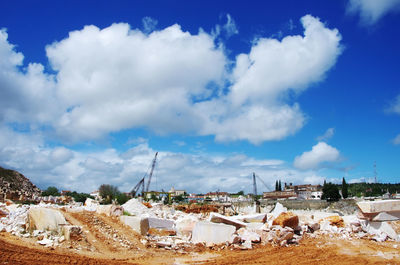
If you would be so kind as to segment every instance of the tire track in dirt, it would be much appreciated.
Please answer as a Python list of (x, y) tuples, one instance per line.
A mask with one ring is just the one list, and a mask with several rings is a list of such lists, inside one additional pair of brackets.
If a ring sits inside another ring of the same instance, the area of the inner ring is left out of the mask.
[(104, 265), (127, 264), (135, 264), (133, 263), (128, 263), (120, 260), (100, 259), (92, 258), (71, 253), (63, 254), (54, 251), (49, 249), (43, 249), (31, 248), (10, 243), (0, 238), (0, 264), (9, 264), (18, 265), (23, 264), (40, 265), (47, 264), (51, 265), (66, 264), (76, 264), (81, 265), (85, 264), (94, 265)]

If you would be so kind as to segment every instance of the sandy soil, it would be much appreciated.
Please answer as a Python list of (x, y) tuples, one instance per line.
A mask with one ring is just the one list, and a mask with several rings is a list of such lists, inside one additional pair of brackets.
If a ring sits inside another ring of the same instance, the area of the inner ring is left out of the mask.
[(62, 243), (59, 247), (51, 248), (42, 247), (36, 243), (37, 239), (29, 238), (19, 238), (6, 233), (0, 233), (0, 264), (133, 264), (215, 264), (219, 265), (228, 264), (310, 264), (335, 264), (400, 264), (400, 243), (392, 242), (379, 243), (374, 241), (357, 239), (345, 240), (336, 237), (322, 236), (315, 238), (306, 238), (301, 241), (300, 245), (287, 247), (277, 247), (257, 245), (251, 250), (232, 250), (228, 248), (218, 248), (212, 249), (196, 246), (189, 249), (167, 250), (160, 248), (154, 248), (141, 242), (141, 237), (115, 219), (108, 217), (86, 212), (76, 213), (70, 213), (62, 212), (71, 224), (81, 225), (84, 231), (81, 238), (76, 240)]

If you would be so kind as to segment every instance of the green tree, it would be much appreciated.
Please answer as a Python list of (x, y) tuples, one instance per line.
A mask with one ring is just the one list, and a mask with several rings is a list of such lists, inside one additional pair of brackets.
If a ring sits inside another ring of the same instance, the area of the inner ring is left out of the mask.
[(49, 186), (46, 190), (42, 192), (42, 196), (59, 196), (60, 194), (58, 190), (59, 189), (53, 186)]
[(75, 191), (71, 192), (66, 193), (67, 196), (70, 196), (75, 199), (73, 200), (76, 202), (80, 202), (84, 203), (88, 197), (89, 198), (94, 199), (93, 197), (86, 193), (79, 193)]
[(177, 195), (179, 196), (175, 196), (174, 199), (175, 202), (183, 202), (184, 200), (184, 199), (183, 195)]
[(278, 186), (278, 190), (281, 191), (282, 191), (281, 180), (279, 180)]
[(323, 187), (322, 191), (323, 193), (321, 199), (329, 201), (339, 201), (340, 197), (339, 190), (337, 186), (337, 185), (330, 183), (326, 183)]
[(343, 176), (342, 183), (342, 195), (345, 200), (348, 196), (348, 186), (346, 182), (344, 177)]
[(244, 191), (242, 190), (238, 192), (237, 195), (242, 195), (243, 196), (244, 195)]
[(99, 188), (99, 194), (102, 198), (104, 203), (108, 204), (112, 202), (112, 200), (116, 198), (120, 193), (117, 187), (112, 185), (106, 184), (102, 184)]
[(128, 196), (124, 193), (118, 193), (116, 196), (116, 198), (119, 204), (121, 205), (128, 201), (129, 200)]
[(278, 180), (276, 180), (275, 187), (275, 191), (279, 191), (279, 187)]

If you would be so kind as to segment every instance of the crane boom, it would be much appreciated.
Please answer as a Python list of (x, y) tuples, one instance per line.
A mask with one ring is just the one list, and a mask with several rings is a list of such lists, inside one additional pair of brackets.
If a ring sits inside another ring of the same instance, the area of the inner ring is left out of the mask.
[(261, 211), (260, 202), (257, 197), (257, 193), (256, 176), (254, 172), (253, 173), (253, 189), (254, 197), (255, 207), (256, 213), (260, 213)]
[(156, 152), (155, 156), (152, 162), (151, 170), (149, 176), (147, 184), (146, 191), (147, 192), (149, 191), (149, 187), (150, 187), (151, 180), (153, 173), (156, 163), (156, 159), (157, 159), (158, 152)]
[(253, 173), (253, 190), (255, 201), (257, 197), (257, 191), (256, 180), (256, 176), (254, 172)]
[(132, 197), (135, 197), (138, 192), (140, 188), (141, 186), (142, 188), (142, 195), (144, 191), (144, 179), (145, 181), (144, 176), (136, 185), (132, 190), (131, 193)]

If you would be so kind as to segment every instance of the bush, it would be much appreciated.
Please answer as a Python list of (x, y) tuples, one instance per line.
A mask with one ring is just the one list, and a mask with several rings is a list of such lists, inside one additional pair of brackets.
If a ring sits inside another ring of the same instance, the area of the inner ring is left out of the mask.
[(93, 197), (86, 193), (79, 193), (75, 191), (71, 192), (66, 193), (66, 195), (71, 197), (73, 198), (75, 202), (80, 202), (84, 203), (88, 197), (89, 198), (94, 199)]
[(116, 195), (116, 198), (119, 204), (121, 205), (127, 202), (129, 199), (127, 195), (123, 193), (120, 193)]
[(53, 186), (49, 186), (46, 190), (42, 192), (42, 196), (60, 196), (60, 194), (57, 188)]

